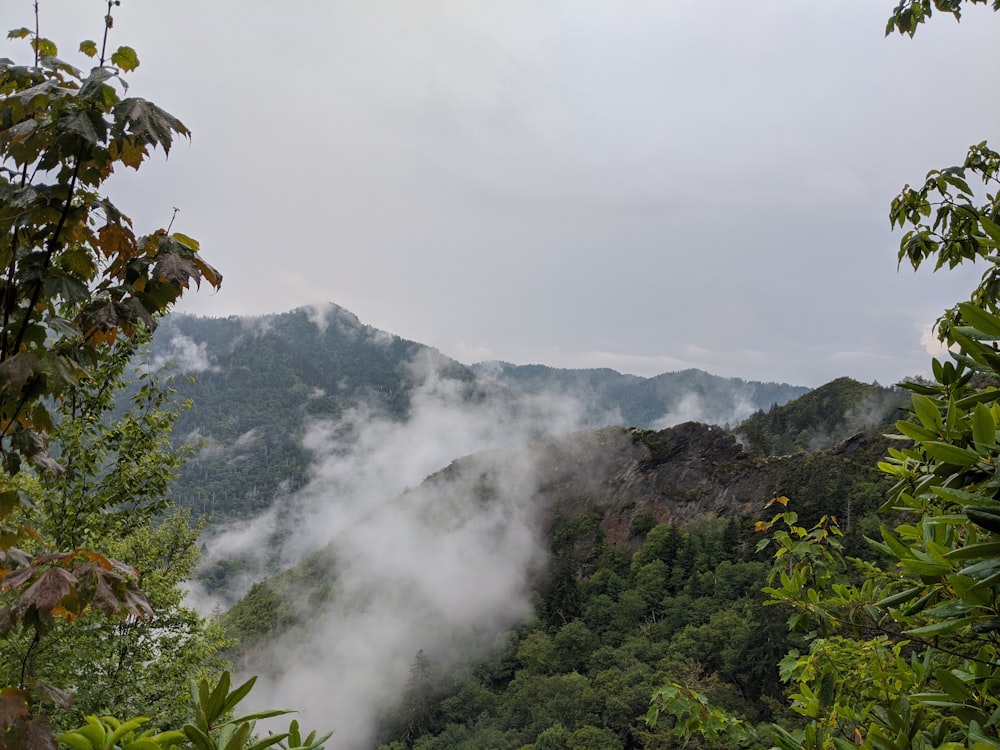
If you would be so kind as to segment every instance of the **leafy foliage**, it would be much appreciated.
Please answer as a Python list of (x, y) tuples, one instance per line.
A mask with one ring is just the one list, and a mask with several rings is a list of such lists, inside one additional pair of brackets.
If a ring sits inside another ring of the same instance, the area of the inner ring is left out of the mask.
[[(997, 251), (1000, 246), (996, 185), (1000, 158), (983, 143), (973, 146), (963, 165), (929, 173), (922, 188), (905, 187), (889, 212), (893, 225), (907, 226), (898, 257), (917, 267), (932, 257), (938, 269), (981, 259), (987, 269), (968, 302), (959, 303), (939, 320), (938, 331), (950, 349), (951, 361), (932, 361), (934, 382), (902, 384), (912, 393), (908, 418), (896, 422), (898, 447), (892, 447), (878, 468), (895, 481), (882, 508), (895, 522), (881, 527), (878, 541), (870, 541), (881, 564), (846, 557), (835, 518), (825, 517), (810, 528), (799, 525), (797, 513), (787, 508), (757, 527), (773, 534), (759, 546), (777, 546), (768, 592), (773, 601), (793, 608), (787, 625), (805, 640), (779, 663), (783, 680), (789, 684), (790, 707), (800, 719), (770, 726), (769, 735), (778, 748), (973, 749), (1000, 748), (1000, 479), (997, 474), (1000, 378)], [(692, 715), (688, 704), (704, 699), (669, 685), (655, 695), (650, 721), (655, 724), (666, 711), (686, 738), (727, 736), (732, 742), (764, 743), (765, 735), (723, 709), (713, 707)], [(934, 9), (960, 17), (961, 0), (906, 0), (897, 7), (887, 29), (912, 34)]]
[[(159, 502), (177, 454), (143, 442), (143, 435), (159, 440), (170, 425), (123, 421), (115, 432), (78, 419), (77, 406), (92, 419), (108, 404), (102, 393), (101, 367), (123, 357), (115, 342), (147, 332), (185, 290), (204, 281), (218, 287), (222, 276), (199, 256), (197, 241), (161, 229), (137, 238), (130, 221), (100, 190), (117, 166), (138, 168), (156, 147), (168, 153), (176, 137), (190, 135), (182, 122), (149, 101), (129, 96), (122, 75), (140, 64), (132, 48), (107, 49), (108, 33), (112, 26), (113, 0), (108, 6), (103, 43), (83, 42), (81, 52), (98, 60), (88, 74), (59, 58), (55, 43), (28, 29), (14, 29), (8, 38), (30, 40), (31, 65), (0, 58), (0, 416), (0, 592), (0, 646), (20, 656), (4, 663), (11, 685), (1, 692), (0, 742), (7, 747), (54, 747), (54, 736), (49, 717), (39, 705), (69, 708), (71, 696), (40, 679), (39, 655), (70, 622), (80, 634), (102, 616), (124, 624), (148, 621), (153, 613), (149, 600), (137, 587), (137, 569), (87, 547), (139, 531), (136, 507), (151, 511)], [(76, 665), (67, 688), (89, 680), (87, 654)], [(106, 459), (113, 454), (128, 471), (115, 477)], [(128, 483), (143, 475), (154, 484), (133, 492)], [(34, 481), (20, 472), (26, 463), (40, 473)], [(60, 456), (50, 454), (51, 438), (64, 447)], [(61, 424), (52, 409), (63, 409)], [(98, 448), (95, 437), (108, 439)]]
[(291, 713), (283, 709), (261, 710), (233, 717), (233, 710), (250, 692), (257, 678), (252, 678), (231, 690), (230, 673), (223, 672), (214, 687), (206, 680), (192, 683), (190, 712), (194, 717), (179, 729), (160, 731), (149, 729), (139, 734), (138, 730), (149, 721), (145, 716), (122, 721), (110, 716), (87, 716), (83, 726), (60, 734), (57, 740), (73, 750), (164, 750), (185, 743), (199, 750), (262, 750), (280, 743), (283, 750), (320, 750), (331, 735), (318, 737), (315, 731), (303, 737), (296, 721), (291, 722), (288, 731), (259, 738), (254, 736), (256, 721)]

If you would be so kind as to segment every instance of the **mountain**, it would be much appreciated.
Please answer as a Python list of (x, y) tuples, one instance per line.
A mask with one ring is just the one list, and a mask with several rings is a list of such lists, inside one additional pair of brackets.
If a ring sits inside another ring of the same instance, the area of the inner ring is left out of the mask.
[[(784, 495), (806, 528), (825, 516), (839, 518), (850, 554), (868, 555), (863, 537), (878, 527), (870, 512), (881, 504), (886, 486), (874, 466), (887, 449), (880, 427), (893, 419), (897, 393), (844, 378), (811, 392), (791, 386), (723, 379), (693, 370), (646, 378), (602, 370), (577, 371), (493, 362), (465, 366), (430, 348), (373, 329), (339, 307), (251, 319), (172, 318), (158, 333), (150, 356), (155, 364), (173, 358), (177, 372), (198, 372), (197, 379), (176, 379), (178, 396), (194, 401), (177, 430), (205, 443), (180, 482), (182, 501), (216, 515), (204, 546), (206, 565), (194, 592), (221, 594), (235, 582), (243, 594), (224, 619), (242, 645), (234, 655), (243, 670), (259, 673), (263, 703), (299, 705), (303, 724), (334, 729), (344, 750), (557, 747), (646, 748), (670, 746), (668, 738), (651, 736), (639, 720), (655, 687), (673, 679), (691, 681), (755, 720), (766, 720), (784, 696), (774, 665), (788, 649), (783, 611), (762, 605), (769, 555), (759, 550), (753, 521), (771, 518), (766, 502)], [(685, 416), (709, 417), (731, 428), (684, 420)]]
[(761, 606), (767, 555), (757, 553), (752, 520), (772, 515), (763, 507), (774, 494), (787, 496), (805, 526), (830, 513), (841, 518), (849, 550), (864, 550), (865, 515), (879, 506), (886, 486), (873, 465), (886, 448), (885, 439), (864, 434), (826, 451), (765, 458), (742, 447), (733, 435), (718, 426), (688, 423), (658, 431), (613, 427), (545, 438), (520, 448), (483, 452), (459, 459), (397, 497), (368, 507), (299, 566), (256, 584), (226, 616), (227, 625), (243, 642), (239, 664), (310, 710), (311, 705), (336, 726), (343, 748), (374, 748), (376, 735), (388, 748), (524, 747), (559, 723), (568, 732), (612, 732), (594, 747), (650, 748), (639, 720), (653, 688), (681, 670), (729, 685), (731, 703), (763, 717), (781, 696), (781, 682), (768, 669), (787, 648), (783, 613)]
[[(178, 400), (191, 402), (174, 431), (182, 440), (201, 446), (174, 486), (174, 501), (221, 521), (249, 516), (269, 508), (279, 496), (294, 494), (310, 481), (310, 467), (317, 456), (303, 442), (317, 424), (360, 424), (375, 419), (404, 424), (432, 398), (438, 409), (452, 409), (455, 414), (491, 408), (533, 419), (533, 436), (569, 429), (617, 424), (654, 429), (689, 419), (734, 424), (757, 410), (784, 403), (806, 392), (804, 387), (720, 378), (694, 369), (646, 378), (604, 370), (563, 370), (536, 365), (517, 366), (501, 363), (461, 364), (434, 349), (373, 328), (342, 307), (333, 305), (256, 318), (205, 318), (174, 314), (157, 329), (149, 355), (153, 365), (171, 363)], [(490, 446), (471, 437), (455, 454), (443, 456), (415, 481), (457, 456)]]
[(901, 388), (861, 383), (850, 378), (843, 377), (830, 382), (784, 405), (775, 404), (767, 411), (760, 410), (734, 428), (735, 433), (752, 449), (766, 455), (777, 455), (828, 448), (860, 431), (890, 431), (894, 423), (902, 417), (902, 410), (911, 402), (908, 392)]
[(714, 424), (736, 423), (757, 409), (783, 404), (808, 392), (809, 388), (781, 383), (767, 383), (715, 376), (695, 369), (663, 374), (649, 378), (623, 374), (607, 368), (570, 370), (537, 365), (513, 365), (502, 361), (475, 364), (472, 370), (524, 393), (566, 392), (574, 394), (590, 407), (588, 418), (593, 425), (609, 413), (617, 415), (617, 424), (653, 429), (684, 421), (694, 420)]

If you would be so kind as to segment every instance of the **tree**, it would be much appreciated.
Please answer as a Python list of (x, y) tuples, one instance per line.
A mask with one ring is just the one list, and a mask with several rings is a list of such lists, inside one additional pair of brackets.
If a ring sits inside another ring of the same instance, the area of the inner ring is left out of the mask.
[[(179, 119), (145, 99), (128, 96), (123, 75), (139, 66), (138, 56), (130, 47), (108, 47), (115, 0), (109, 0), (102, 42), (84, 41), (79, 50), (96, 62), (88, 74), (59, 58), (56, 44), (40, 35), (37, 3), (34, 29), (14, 29), (8, 38), (29, 40), (32, 60), (28, 65), (0, 58), (0, 342), (0, 588), (5, 592), (0, 610), (0, 636), (6, 645), (25, 637), (30, 646), (11, 685), (0, 692), (0, 730), (4, 744), (50, 746), (54, 739), (48, 716), (34, 707), (41, 702), (70, 703), (66, 693), (37, 679), (32, 660), (42, 642), (63, 623), (96, 613), (117, 618), (147, 618), (153, 613), (146, 596), (138, 590), (136, 570), (88, 547), (109, 529), (81, 532), (75, 525), (90, 498), (72, 498), (79, 504), (68, 525), (43, 512), (51, 494), (18, 476), (26, 463), (45, 475), (66, 474), (68, 487), (81, 475), (70, 461), (85, 458), (67, 450), (64, 467), (49, 451), (50, 438), (58, 431), (52, 407), (99, 384), (101, 366), (115, 357), (120, 341), (149, 330), (191, 284), (220, 285), (221, 274), (201, 259), (197, 241), (164, 228), (137, 238), (128, 219), (100, 189), (116, 167), (138, 168), (156, 147), (168, 153), (175, 137), (189, 134)], [(42, 516), (48, 519), (37, 528), (31, 524)], [(102, 494), (95, 505), (107, 502), (110, 494)], [(30, 512), (34, 500), (42, 511)]]
[[(882, 509), (894, 520), (894, 527), (882, 526), (881, 539), (870, 543), (886, 562), (881, 566), (844, 556), (837, 519), (826, 515), (810, 528), (800, 527), (797, 513), (787, 507), (758, 528), (772, 534), (760, 544), (776, 548), (769, 592), (774, 602), (791, 606), (790, 629), (801, 633), (805, 648), (790, 651), (779, 666), (799, 722), (773, 726), (763, 733), (681, 685), (668, 685), (656, 692), (648, 720), (654, 725), (668, 714), (676, 733), (753, 747), (770, 740), (780, 748), (967, 748), (978, 750), (1000, 747), (1000, 473), (1000, 353), (1000, 195), (997, 191), (1000, 156), (983, 142), (972, 147), (962, 165), (930, 172), (921, 188), (906, 186), (891, 205), (891, 223), (906, 228), (898, 257), (916, 267), (933, 258), (937, 268), (984, 260), (987, 269), (970, 299), (948, 310), (938, 322), (938, 334), (949, 347), (951, 361), (932, 361), (934, 382), (902, 384), (912, 392), (909, 417), (896, 423), (899, 443), (878, 467), (895, 482)], [(912, 35), (934, 10), (960, 17), (964, 2), (954, 0), (903, 0), (894, 11), (887, 29)]]

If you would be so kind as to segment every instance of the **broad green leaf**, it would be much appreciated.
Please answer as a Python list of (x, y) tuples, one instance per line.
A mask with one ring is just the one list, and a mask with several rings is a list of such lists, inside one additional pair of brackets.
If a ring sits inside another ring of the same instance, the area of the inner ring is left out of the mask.
[(880, 526), (880, 532), (886, 544), (899, 559), (907, 559), (913, 557), (913, 553), (910, 547), (902, 542), (894, 533), (885, 526)]
[(97, 44), (91, 40), (85, 40), (80, 43), (79, 51), (89, 57), (94, 58), (98, 53)]
[(882, 608), (888, 608), (911, 599), (924, 589), (922, 586), (916, 586), (890, 596), (884, 598), (876, 602), (874, 606)]
[(135, 70), (140, 64), (136, 53), (133, 48), (126, 46), (120, 46), (111, 56), (111, 63), (126, 72)]
[(228, 694), (223, 704), (221, 713), (225, 714), (232, 710), (252, 689), (256, 681), (255, 675)]
[[(245, 750), (264, 750), (269, 747), (282, 741), (289, 737), (288, 733), (277, 734), (269, 735), (246, 747)], [(289, 750), (296, 745), (289, 745)]]
[(251, 721), (257, 721), (263, 719), (270, 718), (291, 713), (295, 713), (295, 709), (272, 709), (254, 712), (240, 716), (229, 721), (225, 724), (238, 724)]
[(1000, 245), (1000, 227), (985, 215), (981, 213), (977, 212), (977, 217), (985, 232), (992, 240), (996, 244)]
[(930, 488), (933, 493), (943, 499), (948, 500), (960, 505), (996, 505), (996, 501), (986, 496), (972, 492), (958, 489), (940, 486), (935, 486)]
[(1000, 338), (1000, 318), (985, 311), (975, 304), (968, 302), (963, 302), (958, 305), (964, 321), (985, 335), (989, 338)]
[(1000, 513), (998, 508), (980, 507), (969, 506), (964, 509), (966, 514), (969, 519), (986, 530), (996, 533), (1000, 533)]
[(189, 131), (179, 120), (151, 102), (140, 98), (128, 98), (121, 101), (114, 109), (116, 127), (122, 134), (135, 138), (138, 144), (158, 146), (168, 153), (175, 134), (189, 136)]
[(995, 572), (1000, 571), (1000, 558), (992, 558), (967, 566), (958, 572), (959, 575), (974, 577), (982, 579), (986, 576), (992, 576)]
[(197, 252), (200, 250), (200, 246), (197, 240), (178, 232), (174, 232), (169, 236), (174, 240), (192, 251)]
[(943, 422), (939, 408), (936, 401), (929, 397), (916, 392), (912, 397), (912, 401), (915, 413), (924, 427), (939, 435), (943, 426)]
[(964, 628), (975, 620), (971, 617), (966, 617), (961, 619), (947, 620), (910, 629), (904, 631), (905, 635), (925, 637), (942, 635), (960, 630)]
[(996, 445), (996, 426), (991, 409), (983, 404), (977, 404), (973, 412), (973, 436), (974, 442), (985, 450), (990, 448)]
[(943, 669), (939, 669), (934, 672), (935, 678), (947, 694), (954, 700), (958, 702), (964, 702), (969, 699), (971, 695), (971, 691), (964, 681), (949, 670)]
[(900, 420), (895, 423), (897, 430), (905, 436), (916, 442), (931, 441), (935, 440), (939, 437), (939, 433), (925, 427), (912, 422)]
[(966, 560), (1000, 557), (1000, 541), (990, 541), (956, 548), (945, 555), (946, 559), (959, 561)]
[(974, 607), (980, 607), (989, 605), (991, 598), (987, 592), (977, 587), (979, 583), (976, 579), (968, 576), (957, 575), (948, 576), (948, 582), (952, 587), (961, 600)]
[(928, 441), (923, 443), (922, 447), (931, 457), (941, 462), (958, 466), (973, 466), (981, 460), (981, 456), (974, 451), (956, 446), (952, 444), (938, 441)]

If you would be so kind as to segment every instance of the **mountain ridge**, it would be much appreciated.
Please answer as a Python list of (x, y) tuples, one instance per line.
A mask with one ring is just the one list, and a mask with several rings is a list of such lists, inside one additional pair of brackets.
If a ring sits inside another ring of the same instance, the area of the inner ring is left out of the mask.
[[(260, 512), (270, 506), (279, 493), (295, 492), (307, 482), (311, 457), (302, 444), (309, 423), (344, 420), (361, 405), (371, 413), (401, 423), (412, 417), (415, 403), (436, 388), (437, 399), (458, 410), (492, 404), (509, 412), (527, 412), (550, 407), (561, 399), (563, 411), (574, 410), (578, 427), (598, 427), (614, 423), (650, 429), (689, 419), (733, 423), (759, 409), (785, 402), (809, 390), (803, 387), (728, 379), (693, 370), (644, 378), (607, 369), (576, 371), (537, 365), (462, 364), (433, 348), (375, 329), (344, 308), (332, 304), (324, 308), (300, 308), (281, 314), (248, 318), (205, 318), (181, 314), (169, 317), (156, 332), (149, 354), (154, 363), (173, 362), (174, 374), (195, 376), (174, 379), (177, 398), (194, 404), (180, 416), (175, 432), (185, 441), (203, 445), (180, 476), (172, 494), (176, 503), (223, 520)], [(470, 444), (466, 453), (485, 446)]]

